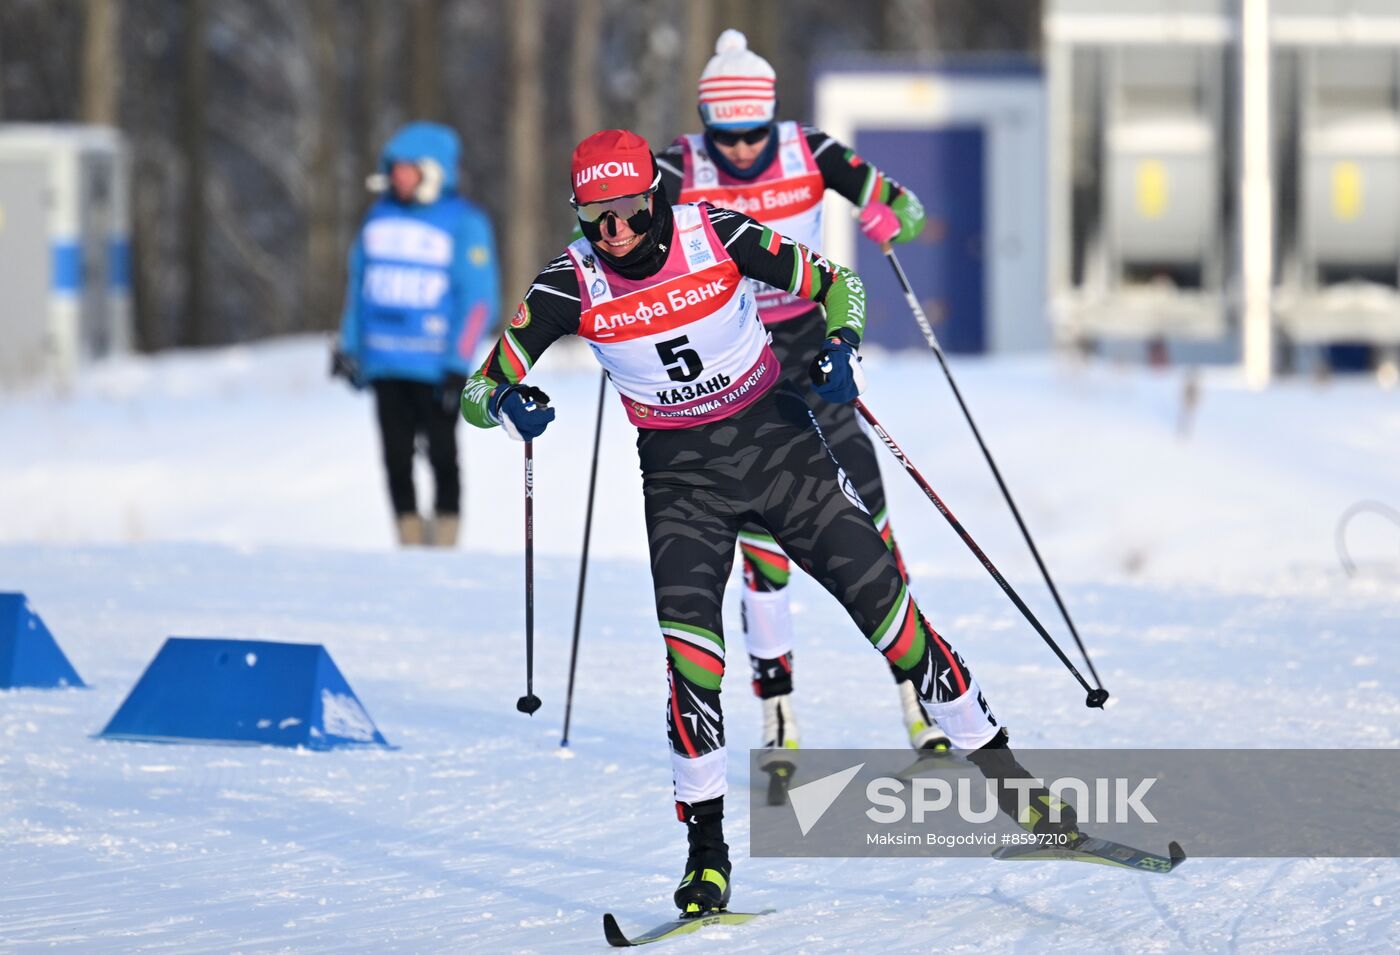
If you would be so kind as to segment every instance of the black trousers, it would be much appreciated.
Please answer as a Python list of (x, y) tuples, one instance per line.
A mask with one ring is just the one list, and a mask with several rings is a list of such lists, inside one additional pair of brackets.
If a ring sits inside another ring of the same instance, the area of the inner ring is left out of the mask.
[(781, 381), (790, 383), (812, 410), (828, 445), (848, 475), (873, 517), (879, 518), (886, 510), (886, 497), (879, 468), (877, 450), (861, 424), (861, 420), (852, 403), (838, 404), (824, 400), (812, 389), (809, 371), (810, 365), (825, 340), (825, 316), (819, 308), (808, 313), (767, 327), (772, 337), (772, 348), (781, 365)]
[[(837, 404), (822, 399), (811, 387), (809, 367), (825, 339), (825, 316), (819, 307), (807, 313), (769, 326), (772, 348), (781, 365), (781, 382), (790, 385), (804, 398), (830, 448), (869, 511), (871, 517), (902, 572), (906, 571), (893, 532), (875, 449), (853, 404)], [(748, 522), (740, 528), (740, 552), (746, 589), (742, 617), (754, 671), (754, 691), (761, 698), (792, 692), (792, 650), (791, 626), (774, 625), (772, 612), (765, 615), (764, 607), (774, 608), (773, 600), (781, 600), (782, 614), (775, 619), (786, 621), (786, 600), (781, 596), (790, 581), (790, 566), (787, 555), (775, 550), (771, 536), (758, 523)], [(899, 667), (890, 667), (897, 681), (906, 677)]]
[(691, 803), (723, 794), (724, 734), (719, 688), (724, 671), (723, 598), (740, 528), (752, 522), (773, 536), (785, 552), (840, 602), (862, 633), (901, 675), (912, 681), (924, 703), (957, 706), (954, 701), (968, 697), (979, 712), (957, 724), (963, 731), (954, 742), (972, 749), (989, 739), (996, 724), (978, 702), (975, 685), (963, 660), (922, 616), (890, 550), (852, 484), (822, 438), (805, 397), (783, 383), (734, 417), (683, 430), (640, 430), (638, 439), (656, 609), (668, 656), (668, 723), (677, 801)]
[[(903, 570), (902, 558), (893, 535), (875, 447), (865, 431), (853, 404), (836, 404), (820, 398), (811, 387), (809, 367), (825, 339), (825, 317), (819, 308), (808, 313), (768, 327), (773, 351), (781, 366), (781, 382), (789, 385), (802, 396), (815, 417), (823, 437), (868, 509), (873, 520)], [(784, 556), (764, 552), (765, 530), (751, 521), (741, 528), (741, 556), (744, 562), (744, 577), (749, 590), (768, 593), (782, 590), (788, 584), (789, 566)]]
[(382, 448), (382, 455), (392, 507), (396, 515), (418, 513), (413, 478), (413, 459), (418, 436), (426, 436), (427, 454), (434, 474), (435, 494), (435, 512), (439, 514), (458, 514), (460, 509), (460, 480), (455, 432), (458, 415), (457, 409), (444, 410), (441, 388), (432, 384), (402, 379), (381, 379), (373, 382)]

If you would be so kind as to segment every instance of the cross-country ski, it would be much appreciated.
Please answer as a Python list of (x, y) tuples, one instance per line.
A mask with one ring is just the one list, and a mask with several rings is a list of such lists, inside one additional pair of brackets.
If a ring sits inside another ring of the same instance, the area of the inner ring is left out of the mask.
[(603, 915), (603, 927), (606, 940), (612, 947), (631, 947), (670, 939), (696, 932), (704, 928), (717, 925), (730, 926), (742, 925), (761, 916), (773, 914), (774, 909), (756, 913), (732, 912), (726, 911), (678, 919), (663, 923), (638, 935), (628, 936), (623, 933), (614, 917), (609, 912)]

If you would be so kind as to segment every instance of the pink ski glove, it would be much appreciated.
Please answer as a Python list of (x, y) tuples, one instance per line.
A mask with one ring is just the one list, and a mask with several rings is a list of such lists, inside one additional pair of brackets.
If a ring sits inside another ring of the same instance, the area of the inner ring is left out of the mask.
[(860, 227), (865, 236), (874, 242), (882, 245), (893, 240), (900, 230), (900, 221), (889, 205), (879, 202), (870, 202), (861, 210), (859, 218)]

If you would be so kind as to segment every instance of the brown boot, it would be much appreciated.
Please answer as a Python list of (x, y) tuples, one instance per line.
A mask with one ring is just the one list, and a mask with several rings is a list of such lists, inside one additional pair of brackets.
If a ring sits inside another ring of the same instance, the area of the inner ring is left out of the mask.
[(459, 531), (460, 519), (458, 514), (448, 514), (440, 513), (435, 516), (433, 524), (433, 546), (441, 548), (456, 548)]
[(399, 514), (396, 519), (396, 529), (400, 546), (406, 547), (415, 546), (422, 546), (424, 542), (424, 525), (421, 517), (415, 513)]

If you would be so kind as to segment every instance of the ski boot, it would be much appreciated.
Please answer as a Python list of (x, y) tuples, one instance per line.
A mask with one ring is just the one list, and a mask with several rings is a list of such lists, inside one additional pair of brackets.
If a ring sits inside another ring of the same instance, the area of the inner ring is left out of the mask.
[(799, 749), (798, 730), (789, 693), (763, 699), (764, 719), (764, 752), (759, 761), (760, 768), (769, 776), (767, 803), (774, 806), (783, 804), (796, 767), (794, 752)]
[(767, 659), (750, 655), (753, 691), (762, 703), (764, 715), (763, 741), (762, 748), (767, 751), (760, 759), (759, 766), (769, 777), (767, 796), (768, 806), (783, 805), (795, 768), (793, 754), (799, 747), (799, 734), (791, 700), (792, 686), (792, 654), (790, 652), (778, 657)]
[(914, 749), (925, 755), (945, 754), (951, 752), (951, 744), (948, 738), (924, 709), (913, 684), (907, 680), (899, 680), (897, 684), (901, 700), (903, 715), (910, 743)]
[(727, 908), (731, 893), (731, 865), (722, 832), (723, 796), (693, 804), (677, 803), (677, 815), (686, 825), (689, 850), (684, 875), (673, 896), (683, 918), (699, 917)]
[(460, 514), (454, 513), (437, 513), (432, 521), (430, 538), (432, 547), (452, 549), (456, 547), (460, 528)]
[(395, 526), (398, 542), (401, 547), (418, 547), (423, 545), (425, 541), (425, 526), (421, 516), (416, 513), (406, 513), (396, 515)]
[[(998, 785), (998, 806), (1023, 829), (1035, 835), (1050, 846), (1071, 848), (1087, 838), (1079, 829), (1074, 808), (1051, 794), (1044, 786), (1029, 789), (1029, 799), (1024, 809), (1020, 806), (1017, 792), (1009, 787)], [(1003, 727), (987, 744), (968, 754), (968, 758), (988, 779), (1000, 781), (1010, 778), (1034, 778), (1032, 774), (1019, 764), (1009, 747), (1009, 735)]]

